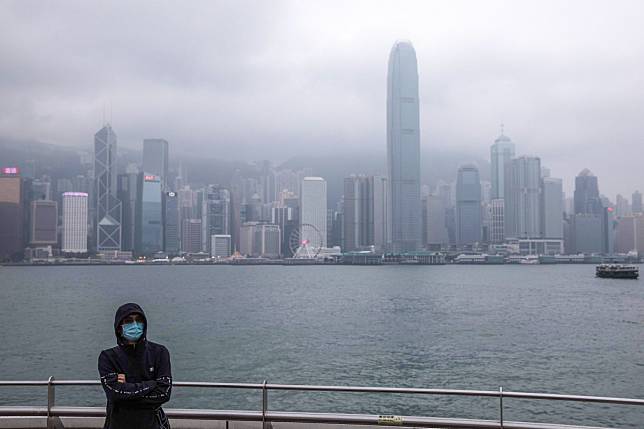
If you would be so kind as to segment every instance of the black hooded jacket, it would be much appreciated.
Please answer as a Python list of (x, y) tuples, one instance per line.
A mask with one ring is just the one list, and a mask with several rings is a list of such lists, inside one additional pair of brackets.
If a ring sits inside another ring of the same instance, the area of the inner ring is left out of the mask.
[[(133, 302), (123, 305), (116, 311), (114, 326), (118, 346), (102, 351), (99, 356), (98, 366), (101, 382), (107, 398), (105, 429), (164, 429), (170, 427), (161, 406), (170, 399), (172, 381), (169, 351), (162, 345), (147, 341), (146, 336), (148, 323), (142, 308)], [(120, 326), (124, 318), (134, 313), (138, 313), (143, 317), (145, 324), (143, 334), (136, 344), (130, 344), (121, 336)], [(118, 374), (125, 374), (126, 383), (118, 383)]]

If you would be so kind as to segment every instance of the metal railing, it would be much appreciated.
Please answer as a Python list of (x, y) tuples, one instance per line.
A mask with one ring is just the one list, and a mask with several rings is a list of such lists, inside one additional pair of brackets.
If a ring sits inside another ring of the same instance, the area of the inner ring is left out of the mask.
[[(361, 425), (378, 425), (415, 427), (521, 429), (589, 428), (585, 426), (578, 426), (505, 421), (503, 400), (507, 398), (644, 406), (644, 399), (520, 392), (502, 390), (469, 390), (447, 389), (311, 385), (281, 384), (272, 384), (265, 381), (258, 383), (177, 382), (173, 382), (173, 387), (261, 390), (261, 410), (255, 411), (237, 410), (181, 409), (167, 409), (166, 413), (170, 419), (188, 419), (262, 422), (262, 426), (275, 422), (308, 423), (327, 423)], [(459, 396), (497, 398), (499, 405), (499, 420), (482, 420), (432, 417), (358, 414), (289, 412), (268, 410), (268, 391), (340, 392)], [(63, 407), (55, 405), (55, 386), (98, 386), (101, 382), (94, 380), (56, 380), (53, 376), (45, 381), (0, 381), (0, 387), (20, 387), (47, 386), (47, 406), (0, 406), (0, 417), (47, 417), (48, 428), (54, 428), (56, 419), (63, 417), (105, 417), (104, 407)]]

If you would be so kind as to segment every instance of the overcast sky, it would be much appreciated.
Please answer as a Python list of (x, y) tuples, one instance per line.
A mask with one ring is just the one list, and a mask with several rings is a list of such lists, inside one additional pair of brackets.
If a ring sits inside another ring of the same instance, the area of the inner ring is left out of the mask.
[(574, 175), (586, 166), (599, 176), (601, 190), (612, 196), (644, 187), (644, 1), (470, 1), (377, 2), (373, 1), (191, 1), (153, 2), (128, 1), (0, 1), (0, 135), (89, 148), (106, 110), (122, 145), (137, 148), (145, 137), (163, 137), (170, 141), (172, 152), (204, 153), (225, 159), (266, 158), (281, 161), (292, 155), (364, 150), (386, 152), (385, 114), (387, 58), (396, 39), (411, 39), (418, 55), (421, 108), (421, 144), (426, 150), (451, 148), (485, 158), (502, 122), (520, 154), (536, 154), (570, 190)]

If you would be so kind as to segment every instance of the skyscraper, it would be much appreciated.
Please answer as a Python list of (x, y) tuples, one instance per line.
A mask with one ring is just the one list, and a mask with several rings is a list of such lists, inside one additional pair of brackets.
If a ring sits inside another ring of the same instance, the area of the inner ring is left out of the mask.
[(344, 179), (344, 195), (343, 199), (344, 203), (343, 216), (344, 228), (344, 242), (342, 246), (343, 250), (350, 251), (368, 247), (374, 244), (374, 228), (373, 185), (373, 178), (362, 175), (353, 175)]
[(502, 131), (500, 136), (495, 141), (491, 148), (491, 187), (491, 199), (503, 199), (505, 195), (505, 182), (506, 168), (511, 161), (515, 156), (515, 145), (508, 136), (505, 136)]
[(389, 193), (390, 199), (389, 204), (391, 240), (390, 248), (393, 252), (418, 250), (421, 240), (420, 166), (419, 92), (416, 53), (411, 43), (407, 41), (397, 41), (392, 48), (389, 56), (387, 85), (387, 161)]
[(541, 230), (541, 172), (540, 157), (521, 156), (512, 160), (507, 169), (507, 180), (504, 186), (505, 188), (504, 208), (505, 232), (506, 238), (539, 238)]
[[(301, 184), (300, 201), (300, 222), (301, 240), (306, 240), (312, 248), (327, 247), (327, 185), (325, 180), (320, 177), (304, 177)], [(307, 227), (310, 224), (313, 228)]]
[(163, 139), (144, 139), (143, 144), (143, 166), (142, 170), (148, 174), (158, 176), (160, 177), (162, 189), (165, 190), (168, 188), (168, 142)]
[(53, 246), (57, 244), (58, 202), (47, 200), (37, 200), (31, 202), (30, 231), (30, 246), (35, 247)]
[(87, 253), (88, 233), (88, 194), (81, 192), (65, 192), (62, 196), (62, 237), (61, 250), (65, 253)]
[(122, 205), (121, 240), (121, 250), (130, 251), (134, 250), (136, 238), (136, 220), (137, 200), (139, 193), (139, 173), (126, 173), (118, 175), (117, 180), (117, 196)]
[(24, 247), (24, 206), (23, 208), (24, 198), (23, 180), (20, 176), (18, 168), (10, 167), (0, 169), (0, 260), (13, 259), (22, 259)]
[(574, 206), (575, 214), (601, 214), (603, 210), (598, 188), (598, 181), (596, 176), (588, 169), (583, 169), (575, 179), (574, 202)]
[(633, 213), (641, 213), (642, 211), (642, 195), (639, 191), (635, 191), (632, 195), (632, 206), (631, 208)]
[(457, 174), (456, 197), (456, 226), (457, 244), (460, 246), (473, 244), (481, 241), (481, 185), (478, 168), (474, 165), (468, 164), (460, 167)]
[(542, 204), (541, 208), (542, 212), (541, 217), (542, 226), (541, 230), (543, 238), (554, 239), (563, 239), (563, 193), (562, 180), (557, 178), (546, 177), (542, 179)]
[(117, 145), (117, 137), (110, 125), (107, 124), (95, 134), (94, 146), (95, 150), (94, 163), (96, 209), (96, 241), (97, 251), (112, 250), (121, 250), (121, 203), (117, 198), (117, 167), (116, 163)]
[(179, 199), (177, 193), (173, 191), (164, 193), (164, 217), (163, 221), (164, 239), (164, 250), (167, 254), (172, 255), (178, 254), (180, 249), (179, 238)]
[(381, 251), (385, 249), (387, 245), (391, 240), (389, 232), (389, 190), (387, 178), (382, 176), (373, 176), (373, 202), (374, 212), (373, 216), (374, 230), (374, 244), (376, 248)]
[(164, 231), (163, 230), (163, 206), (162, 185), (160, 177), (143, 172), (139, 174), (139, 192), (137, 200), (137, 220), (135, 229), (136, 235), (135, 250), (140, 255), (152, 255), (163, 250)]
[(206, 245), (205, 249), (206, 253), (210, 253), (211, 239), (211, 235), (231, 235), (231, 219), (232, 221), (230, 191), (218, 185), (211, 185), (207, 187), (203, 204), (202, 227), (204, 230), (202, 240), (206, 240)]

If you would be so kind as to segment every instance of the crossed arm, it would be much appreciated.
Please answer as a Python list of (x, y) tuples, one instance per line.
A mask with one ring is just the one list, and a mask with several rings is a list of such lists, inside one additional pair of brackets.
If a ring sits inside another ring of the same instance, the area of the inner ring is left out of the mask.
[(163, 349), (157, 368), (157, 379), (135, 383), (127, 382), (124, 375), (118, 373), (111, 363), (106, 353), (103, 351), (99, 357), (98, 367), (102, 386), (109, 402), (129, 401), (147, 404), (162, 404), (166, 402), (170, 399), (172, 384), (171, 372), (169, 354), (167, 350)]

